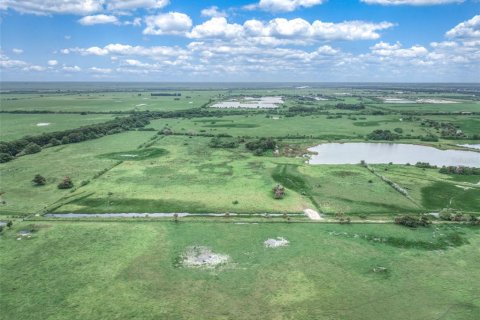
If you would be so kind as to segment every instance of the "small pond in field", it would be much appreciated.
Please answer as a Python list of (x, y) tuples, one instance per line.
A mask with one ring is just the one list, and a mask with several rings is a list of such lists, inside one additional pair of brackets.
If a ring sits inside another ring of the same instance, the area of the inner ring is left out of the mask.
[(414, 164), (418, 162), (427, 162), (432, 165), (443, 166), (459, 166), (480, 167), (480, 153), (471, 151), (449, 150), (440, 150), (432, 147), (409, 144), (381, 143), (325, 143), (309, 148), (308, 150), (317, 154), (311, 156), (308, 162), (310, 164), (359, 164), (363, 159), (366, 163), (375, 164), (389, 163), (400, 164)]
[(459, 144), (458, 146), (466, 147), (468, 148), (475, 149), (479, 149), (480, 151), (480, 144)]

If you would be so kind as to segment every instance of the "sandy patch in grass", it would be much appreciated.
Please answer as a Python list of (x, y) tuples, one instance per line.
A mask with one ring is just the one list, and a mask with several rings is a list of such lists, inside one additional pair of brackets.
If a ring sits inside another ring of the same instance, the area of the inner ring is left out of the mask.
[(311, 220), (315, 220), (320, 221), (325, 219), (316, 211), (312, 209), (305, 209), (304, 211), (305, 215), (311, 219)]
[(202, 246), (192, 246), (188, 247), (181, 257), (181, 262), (183, 266), (188, 267), (197, 267), (214, 268), (218, 266), (226, 264), (231, 258), (227, 255), (221, 254), (213, 252), (210, 248)]
[(48, 126), (52, 123), (46, 122), (40, 122), (42, 123), (38, 123), (35, 125), (40, 127), (43, 126)]
[(288, 240), (282, 237), (278, 237), (275, 239), (276, 238), (271, 238), (264, 241), (264, 243), (265, 247), (270, 248), (274, 248), (288, 246), (289, 242)]

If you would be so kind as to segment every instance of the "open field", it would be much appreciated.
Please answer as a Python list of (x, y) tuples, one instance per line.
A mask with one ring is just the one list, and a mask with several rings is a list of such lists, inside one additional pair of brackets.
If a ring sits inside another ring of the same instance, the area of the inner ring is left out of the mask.
[[(89, 124), (101, 124), (122, 112), (122, 118), (136, 114), (148, 116), (149, 124), (137, 130), (152, 130), (108, 134), (92, 140), (44, 148), (40, 153), (19, 156), (13, 161), (0, 164), (1, 186), (0, 214), (24, 216), (52, 211), (57, 213), (160, 212), (223, 213), (300, 213), (306, 208), (314, 209), (326, 215), (379, 216), (436, 211), (447, 208), (480, 214), (478, 176), (470, 176), (468, 182), (455, 182), (458, 176), (441, 174), (435, 169), (422, 170), (413, 166), (373, 166), (384, 176), (408, 191), (408, 197), (397, 191), (376, 175), (359, 165), (307, 165), (303, 156), (309, 147), (324, 142), (343, 141), (365, 141), (374, 130), (387, 130), (398, 135), (397, 142), (431, 145), (442, 149), (459, 148), (456, 144), (478, 143), (470, 138), (480, 133), (480, 120), (477, 114), (444, 114), (445, 107), (451, 112), (459, 111), (444, 104), (415, 104), (416, 115), (401, 114), (406, 105), (378, 104), (382, 97), (400, 97), (404, 99), (456, 100), (456, 107), (478, 104), (477, 98), (470, 95), (410, 92), (400, 94), (392, 90), (345, 88), (297, 88), (190, 90), (164, 90), (138, 91), (47, 93), (2, 93), (1, 133), (3, 141), (16, 141), (23, 136), (77, 128)], [(211, 98), (213, 102), (263, 96), (284, 97), (285, 104), (274, 110), (216, 110), (205, 105)], [(261, 137), (276, 139), (277, 151), (270, 150), (259, 156), (246, 148), (247, 143)], [(276, 183), (282, 183), (287, 189), (285, 199), (275, 200), (271, 190)], [(64, 176), (71, 176), (75, 186), (72, 190), (58, 190), (56, 186)], [(233, 148), (211, 147), (214, 135), (238, 145)], [(46, 177), (46, 186), (34, 186), (31, 181), (36, 173)], [(64, 114), (35, 112), (109, 112), (113, 114)], [(443, 136), (446, 127), (449, 134), (462, 133), (454, 140)], [(438, 141), (420, 141), (421, 137), (436, 136)], [(160, 116), (143, 111), (163, 112)], [(24, 110), (20, 113), (8, 113), (14, 110)], [(178, 112), (171, 117), (169, 111)], [(161, 134), (166, 128), (169, 134)]]
[(209, 99), (218, 95), (216, 91), (178, 91), (182, 96), (152, 96), (151, 93), (157, 93), (157, 90), (152, 92), (102, 92), (98, 93), (92, 92), (69, 94), (18, 94), (14, 93), (10, 94), (3, 94), (0, 100), (1, 110), (6, 111), (20, 110), (24, 111), (33, 110), (38, 110), (56, 112), (60, 111), (77, 112), (95, 112), (136, 111), (154, 110), (157, 111), (168, 111), (198, 107), (209, 101)]
[[(441, 226), (415, 230), (389, 225), (247, 224), (209, 223), (166, 223), (115, 222), (107, 223), (35, 222), (35, 232), (18, 242), (16, 232), (29, 228), (33, 222), (23, 222), (4, 232), (0, 242), (0, 268), (5, 276), (1, 282), (0, 299), (2, 306), (1, 319), (116, 319), (121, 318), (156, 319), (162, 318), (179, 319), (370, 319), (378, 318), (399, 319), (477, 319), (480, 310), (478, 286), (471, 285), (480, 282), (476, 263), (480, 258), (480, 236), (477, 230), (467, 227)], [(179, 258), (186, 247), (203, 246), (229, 257), (227, 264), (212, 269), (179, 266)], [(283, 237), (290, 242), (287, 247), (267, 248), (262, 244), (267, 238)]]
[(106, 115), (98, 114), (80, 115), (58, 114), (14, 114), (0, 113), (0, 121), (1, 125), (0, 136), (0, 140), (4, 141), (8, 141), (21, 138), (27, 135), (38, 135), (45, 132), (60, 131), (78, 127), (107, 121), (116, 116), (114, 115)]

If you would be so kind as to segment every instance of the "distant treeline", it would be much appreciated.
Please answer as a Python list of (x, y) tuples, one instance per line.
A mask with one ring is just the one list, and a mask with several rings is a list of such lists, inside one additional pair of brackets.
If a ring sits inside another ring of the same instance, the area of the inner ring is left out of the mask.
[(181, 93), (151, 93), (151, 96), (173, 96), (177, 97), (181, 96)]
[(143, 115), (132, 115), (128, 117), (118, 118), (102, 123), (85, 126), (79, 128), (61, 131), (46, 133), (34, 136), (26, 136), (20, 139), (8, 142), (0, 141), (0, 163), (11, 161), (16, 157), (39, 152), (44, 148), (63, 144), (76, 143), (126, 131), (136, 128), (141, 128), (149, 124), (149, 120), (147, 116)]

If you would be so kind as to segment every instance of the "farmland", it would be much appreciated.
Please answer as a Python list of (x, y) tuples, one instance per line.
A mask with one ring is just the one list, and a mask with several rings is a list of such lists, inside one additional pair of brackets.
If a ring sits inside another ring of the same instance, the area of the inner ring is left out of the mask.
[[(475, 319), (480, 311), (477, 286), (470, 285), (479, 281), (475, 262), (480, 259), (478, 226), (473, 222), (480, 217), (480, 176), (475, 168), (431, 166), (427, 163), (390, 163), (310, 164), (313, 154), (307, 149), (322, 143), (355, 143), (412, 144), (479, 155), (474, 167), (480, 167), (480, 150), (459, 146), (480, 144), (480, 99), (478, 85), (466, 86), (462, 92), (449, 87), (327, 86), (318, 85), (301, 89), (295, 86), (241, 86), (149, 85), (80, 86), (54, 88), (16, 87), (0, 94), (1, 161), (0, 166), (0, 221), (14, 221), (0, 233), (0, 270), (8, 275), (0, 286), (1, 319), (70, 319), (167, 318), (178, 319), (371, 319), (381, 317), (391, 319)], [(210, 249), (228, 262), (212, 268), (192, 268), (182, 264), (182, 253)], [(250, 101), (264, 97), (282, 97), (282, 102), (268, 107), (221, 107), (224, 101)], [(392, 223), (400, 217), (423, 218), (433, 223), (426, 227), (408, 228)], [(286, 247), (266, 248), (263, 241), (280, 237), (289, 241)], [(138, 214), (136, 218), (108, 218), (107, 213)], [(386, 103), (387, 99), (405, 99), (413, 103)], [(86, 218), (69, 219), (71, 213), (92, 215)], [(317, 220), (305, 214), (309, 209), (319, 216)], [(148, 215), (155, 213), (168, 214), (159, 218)], [(61, 187), (66, 180), (73, 184)]]

